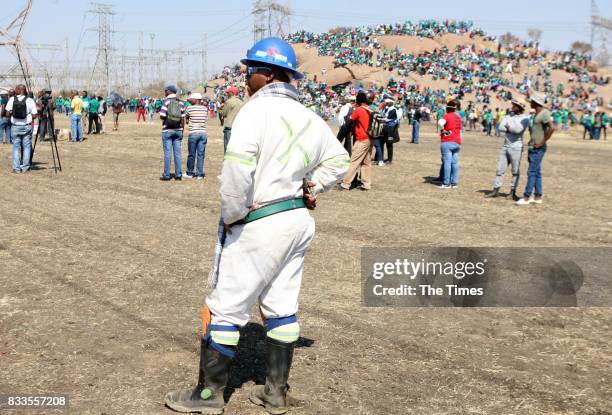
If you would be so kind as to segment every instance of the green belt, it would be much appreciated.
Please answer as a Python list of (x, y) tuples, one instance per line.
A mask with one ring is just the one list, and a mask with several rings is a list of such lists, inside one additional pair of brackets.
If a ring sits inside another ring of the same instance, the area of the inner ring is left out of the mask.
[(295, 199), (285, 200), (267, 205), (255, 210), (251, 211), (245, 218), (241, 220), (236, 222), (235, 224), (244, 224), (249, 223), (262, 218), (286, 211), (302, 208), (306, 207), (304, 200), (301, 198), (297, 198)]

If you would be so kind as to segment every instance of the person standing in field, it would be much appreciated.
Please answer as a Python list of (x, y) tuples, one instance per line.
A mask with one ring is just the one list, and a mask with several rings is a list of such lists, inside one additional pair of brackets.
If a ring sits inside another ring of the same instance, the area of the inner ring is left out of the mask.
[[(541, 165), (547, 149), (547, 143), (553, 135), (554, 131), (551, 114), (549, 110), (545, 108), (545, 100), (540, 96), (535, 94), (531, 96), (531, 106), (535, 111), (535, 115), (530, 132), (531, 138), (528, 144), (529, 147), (528, 154), (529, 165), (528, 170), (528, 181), (524, 193), (524, 197), (520, 199), (515, 203), (518, 205), (527, 205), (532, 203), (541, 204), (543, 194)], [(535, 198), (532, 197), (532, 193), (535, 188)]]
[(350, 119), (354, 124), (354, 128), (356, 141), (353, 147), (348, 172), (339, 186), (337, 190), (349, 190), (359, 170), (361, 171), (361, 190), (371, 190), (371, 159), (372, 155), (373, 141), (367, 132), (369, 127), (372, 110), (369, 105), (367, 96), (365, 92), (361, 91), (357, 94), (356, 101), (357, 106), (353, 112)]
[(231, 137), (232, 126), (235, 118), (238, 113), (242, 107), (244, 103), (237, 97), (238, 93), (238, 87), (229, 87), (226, 91), (229, 97), (225, 102), (221, 108), (220, 113), (223, 118), (224, 122), (223, 137), (224, 135), (224, 153), (228, 146), (229, 141)]
[(420, 136), (420, 125), (422, 117), (421, 111), (418, 107), (414, 107), (412, 110), (413, 114), (412, 119), (412, 144), (419, 144)]
[[(206, 107), (202, 105), (203, 96), (199, 93), (192, 93), (189, 97), (190, 106), (185, 109), (188, 132), (188, 155), (185, 178), (190, 178), (194, 177), (199, 180), (205, 178), (204, 167), (205, 150), (207, 142), (207, 130), (208, 112)], [(197, 164), (197, 172), (194, 172), (194, 168)]]
[(338, 113), (338, 121), (340, 128), (337, 135), (338, 140), (342, 143), (344, 143), (344, 147), (350, 157), (352, 153), (353, 137), (353, 124), (350, 118), (354, 109), (354, 101), (355, 97), (351, 95), (348, 99), (344, 98), (340, 100), (341, 107)]
[(99, 133), (101, 134), (105, 134), (105, 119), (108, 108), (106, 100), (101, 96), (98, 96), (97, 99), (99, 103), (98, 115), (99, 125), (100, 126)]
[(459, 172), (459, 154), (461, 147), (461, 142), (463, 125), (460, 116), (455, 112), (459, 105), (456, 100), (451, 100), (446, 105), (446, 113), (439, 121), (441, 145), (440, 147), (443, 165), (441, 178), (443, 183), (438, 188), (445, 189), (455, 188), (458, 186)]
[(246, 66), (246, 80), (250, 98), (234, 119), (232, 136), (225, 154), (220, 181), (221, 209), (223, 239), (217, 272), (211, 272), (213, 290), (207, 297), (202, 312), (202, 330), (199, 378), (196, 387), (171, 391), (164, 397), (165, 405), (176, 411), (222, 414), (225, 406), (224, 394), (240, 338), (239, 329), (248, 323), (253, 306), (258, 303), (265, 330), (266, 376), (265, 385), (254, 385), (249, 396), (251, 402), (264, 408), (269, 414), (284, 414), (289, 410), (288, 381), (295, 347), (300, 336), (300, 327), (297, 319), (298, 303), (306, 254), (314, 237), (314, 220), (306, 210), (315, 208), (318, 194), (331, 189), (343, 176), (349, 164), (348, 156), (324, 120), (301, 104), (297, 88), (291, 84), (292, 80), (304, 78), (297, 70), (297, 59), (291, 46), (280, 38), (265, 38), (256, 43), (241, 62)]
[(25, 173), (29, 171), (30, 165), (32, 146), (33, 123), (38, 114), (35, 101), (31, 98), (27, 97), (26, 86), (21, 84), (15, 88), (15, 96), (10, 98), (6, 105), (6, 110), (11, 119), (11, 134), (13, 149), (13, 173)]
[(484, 196), (490, 198), (499, 196), (499, 191), (503, 183), (503, 178), (508, 165), (510, 164), (512, 168), (512, 173), (511, 196), (515, 202), (520, 200), (516, 193), (518, 186), (520, 171), (520, 165), (523, 149), (523, 138), (524, 132), (530, 127), (530, 120), (529, 115), (524, 114), (526, 105), (515, 98), (512, 102), (512, 113), (504, 117), (499, 126), (499, 131), (505, 133), (505, 140), (500, 152), (495, 181), (493, 190)]
[(84, 103), (82, 99), (79, 95), (79, 91), (74, 91), (74, 96), (71, 102), (71, 141), (76, 142), (83, 141), (83, 128), (81, 120), (82, 115), (84, 108)]
[(113, 131), (118, 131), (119, 127), (119, 120), (120, 114), (124, 111), (124, 107), (122, 103), (118, 102), (114, 102), (112, 106), (113, 114)]
[(5, 144), (12, 144), (11, 134), (10, 133), (11, 127), (10, 116), (6, 110), (6, 106), (9, 100), (9, 96), (8, 91), (4, 90), (0, 95), (0, 140)]
[(174, 179), (179, 181), (182, 180), (182, 168), (181, 147), (185, 117), (186, 116), (184, 103), (177, 97), (177, 87), (173, 85), (169, 85), (165, 89), (166, 98), (160, 111), (160, 117), (162, 121), (162, 141), (164, 156), (164, 169), (160, 180), (165, 181), (171, 180), (170, 171), (170, 167), (172, 155), (174, 155), (175, 174)]
[(137, 123), (140, 124), (140, 121), (142, 117), (142, 121), (146, 123), (145, 107), (146, 107), (145, 101), (143, 99), (139, 99), (137, 105)]
[(100, 106), (100, 102), (95, 96), (91, 96), (89, 100), (88, 116), (89, 120), (88, 134), (92, 134), (92, 129), (94, 134), (100, 134), (99, 108)]

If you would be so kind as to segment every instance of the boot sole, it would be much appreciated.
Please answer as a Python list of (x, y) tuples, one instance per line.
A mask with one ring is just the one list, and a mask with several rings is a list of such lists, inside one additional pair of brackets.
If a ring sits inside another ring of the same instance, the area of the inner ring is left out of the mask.
[(205, 407), (195, 408), (191, 408), (176, 404), (177, 403), (169, 402), (166, 398), (165, 400), (166, 406), (173, 410), (177, 412), (186, 413), (199, 413), (207, 415), (219, 415), (224, 412), (224, 408), (213, 408)]
[(286, 408), (279, 408), (271, 407), (256, 396), (255, 397), (252, 393), (249, 397), (249, 399), (253, 404), (264, 407), (268, 413), (272, 414), (273, 415), (281, 415), (286, 413), (290, 409)]

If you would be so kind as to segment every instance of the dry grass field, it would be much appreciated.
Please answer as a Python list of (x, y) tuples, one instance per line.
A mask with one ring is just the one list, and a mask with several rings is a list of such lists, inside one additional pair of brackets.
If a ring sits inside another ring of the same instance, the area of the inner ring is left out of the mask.
[[(543, 165), (545, 204), (517, 208), (508, 198), (484, 199), (481, 190), (491, 189), (501, 139), (467, 132), (460, 157), (460, 187), (453, 190), (440, 190), (423, 179), (437, 174), (440, 157), (434, 129), (426, 126), (419, 145), (408, 144), (409, 130), (403, 126), (393, 165), (373, 168), (373, 191), (331, 192), (322, 196), (316, 211), (317, 235), (306, 262), (299, 316), (303, 337), (296, 352), (290, 380), (293, 395), (300, 400), (292, 414), (355, 414), (612, 415), (612, 310), (603, 308), (440, 309), (426, 308), (369, 308), (361, 306), (360, 247), (463, 246), (522, 247), (612, 246), (612, 142), (583, 142), (578, 134), (554, 136)], [(12, 175), (10, 146), (0, 147), (0, 393), (64, 393), (71, 396), (70, 414), (168, 414), (162, 399), (169, 389), (191, 385), (196, 381), (199, 346), (199, 309), (207, 292), (205, 281), (213, 256), (219, 210), (218, 181), (223, 151), (221, 127), (214, 121), (206, 150), (205, 181), (160, 182), (162, 155), (159, 123), (138, 126), (133, 115), (124, 116), (121, 132), (89, 137), (84, 143), (59, 142), (64, 172), (53, 175), (49, 144), (42, 144), (36, 154), (36, 169), (25, 175)], [(263, 410), (247, 402), (252, 384), (263, 381), (263, 332), (256, 312), (243, 332), (240, 350), (232, 376), (228, 414), (263, 414)], [(58, 127), (67, 128), (66, 116), (57, 115)], [(510, 186), (507, 173), (504, 193)], [(526, 173), (526, 154), (521, 170)]]

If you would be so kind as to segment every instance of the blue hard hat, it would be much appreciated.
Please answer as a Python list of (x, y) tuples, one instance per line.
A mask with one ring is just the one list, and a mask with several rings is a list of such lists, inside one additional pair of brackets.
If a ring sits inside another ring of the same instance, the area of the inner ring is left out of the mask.
[(254, 44), (247, 52), (247, 57), (240, 62), (247, 66), (256, 66), (258, 62), (283, 69), (288, 70), (293, 73), (293, 78), (297, 80), (303, 79), (304, 75), (297, 70), (297, 59), (294, 50), (288, 42), (276, 37), (269, 37), (261, 40)]

